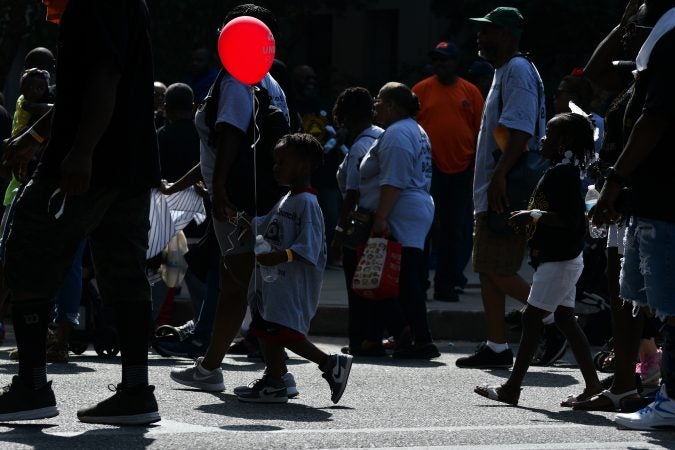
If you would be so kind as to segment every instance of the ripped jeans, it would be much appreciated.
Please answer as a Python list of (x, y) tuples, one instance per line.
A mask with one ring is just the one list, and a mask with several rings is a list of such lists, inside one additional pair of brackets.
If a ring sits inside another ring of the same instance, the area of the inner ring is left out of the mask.
[(625, 248), (620, 278), (620, 294), (623, 299), (631, 302), (636, 306), (648, 306), (653, 309), (657, 317), (663, 320), (669, 316), (675, 316), (675, 223), (637, 217), (631, 217), (624, 239)]

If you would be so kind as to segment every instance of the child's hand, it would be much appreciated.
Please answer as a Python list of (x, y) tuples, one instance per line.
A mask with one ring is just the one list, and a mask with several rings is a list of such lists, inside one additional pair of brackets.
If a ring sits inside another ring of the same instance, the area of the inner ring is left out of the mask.
[(274, 266), (282, 263), (287, 262), (288, 258), (286, 251), (271, 251), (273, 252), (256, 255), (256, 259), (259, 264), (265, 266)]
[(513, 211), (508, 221), (508, 222), (514, 229), (518, 230), (529, 225), (533, 223), (533, 219), (531, 215), (529, 210), (522, 210), (520, 211)]

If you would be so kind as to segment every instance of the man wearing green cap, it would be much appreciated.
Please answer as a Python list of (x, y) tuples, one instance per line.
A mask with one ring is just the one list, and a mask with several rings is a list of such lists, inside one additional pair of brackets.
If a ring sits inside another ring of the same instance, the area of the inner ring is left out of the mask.
[(526, 236), (501, 232), (488, 224), (488, 210), (499, 214), (510, 211), (507, 195), (507, 175), (525, 149), (538, 150), (539, 139), (545, 131), (545, 98), (541, 79), (534, 65), (519, 52), (519, 43), (525, 21), (517, 8), (500, 6), (483, 17), (469, 19), (479, 24), (477, 39), (480, 55), (496, 68), (494, 81), (486, 99), (477, 147), (474, 184), (474, 202), (475, 226), (473, 256), (473, 269), (480, 274), (481, 289), (487, 324), (487, 341), (474, 355), (457, 359), (457, 367), (488, 368), (509, 368), (513, 362), (513, 354), (506, 342), (504, 323), (505, 296), (508, 295), (524, 303), (528, 298), (530, 287), (518, 274), (524, 256)]

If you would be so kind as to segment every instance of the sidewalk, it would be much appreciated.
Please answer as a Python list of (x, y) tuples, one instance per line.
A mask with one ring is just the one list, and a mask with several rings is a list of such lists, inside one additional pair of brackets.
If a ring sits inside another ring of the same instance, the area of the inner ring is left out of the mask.
[[(464, 294), (460, 295), (460, 301), (453, 303), (434, 301), (427, 301), (428, 318), (433, 337), (439, 339), (478, 341), (485, 338), (485, 329), (484, 316), (479, 284), (478, 274), (474, 273), (469, 265), (465, 271), (465, 275), (469, 278), (468, 285)], [(318, 311), (311, 325), (310, 333), (314, 335), (341, 336), (347, 336), (347, 298), (343, 270), (327, 269), (324, 273), (324, 279)], [(519, 273), (526, 281), (531, 282), (533, 270), (525, 261)], [(522, 304), (507, 297), (506, 312), (520, 308)], [(427, 293), (427, 299), (433, 299), (433, 286)], [(434, 279), (432, 274), (429, 279)]]

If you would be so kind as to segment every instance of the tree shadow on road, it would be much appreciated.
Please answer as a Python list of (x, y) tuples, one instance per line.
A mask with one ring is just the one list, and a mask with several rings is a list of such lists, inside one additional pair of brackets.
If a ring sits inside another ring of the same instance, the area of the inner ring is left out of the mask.
[[(554, 368), (546, 372), (528, 372), (525, 379), (524, 389), (528, 386), (539, 387), (565, 387), (579, 384), (578, 380), (567, 372), (557, 371)], [(499, 369), (490, 369), (485, 371), (496, 377), (507, 379), (511, 373), (509, 370)]]
[[(103, 448), (110, 445), (111, 432), (110, 428), (88, 430), (80, 434), (66, 436), (49, 433), (50, 429), (57, 427), (56, 424), (5, 424), (0, 424), (0, 429), (9, 427), (9, 431), (0, 431), (0, 447), (4, 447), (2, 442), (14, 444), (23, 444), (33, 449), (40, 450), (52, 450), (56, 448)], [(132, 448), (147, 447), (153, 443), (155, 439), (144, 436), (147, 431), (156, 426), (124, 427), (116, 427), (114, 442), (116, 448)]]
[(205, 413), (250, 420), (261, 420), (265, 421), (274, 420), (296, 422), (328, 422), (332, 420), (332, 414), (326, 411), (301, 404), (296, 401), (278, 405), (247, 403), (240, 402), (235, 395), (221, 393), (214, 395), (220, 399), (218, 403), (199, 406), (197, 409)]

